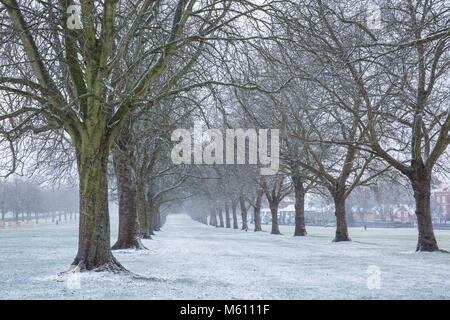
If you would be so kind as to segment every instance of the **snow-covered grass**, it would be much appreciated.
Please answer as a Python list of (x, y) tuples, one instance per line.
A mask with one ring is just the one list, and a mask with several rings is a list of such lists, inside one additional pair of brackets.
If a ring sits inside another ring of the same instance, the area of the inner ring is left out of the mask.
[[(210, 227), (193, 221), (187, 215), (170, 215), (164, 229), (151, 240), (144, 240), (147, 251), (122, 250), (114, 253), (120, 262), (133, 273), (140, 276), (90, 272), (80, 274), (80, 289), (76, 289), (76, 278), (58, 274), (67, 269), (76, 253), (77, 241), (77, 226), (75, 221), (64, 222), (59, 225), (41, 225), (33, 229), (0, 229), (0, 299), (282, 299), (450, 299), (450, 254), (441, 252), (431, 253), (414, 253), (417, 231), (413, 229), (373, 229), (351, 228), (350, 233), (353, 241), (346, 243), (332, 243), (334, 228), (308, 227), (308, 237), (292, 237), (293, 227), (281, 226), (282, 236), (269, 235), (270, 226), (263, 226), (266, 232), (254, 232)], [(368, 266), (376, 265), (381, 272), (379, 289), (367, 288)], [(450, 249), (450, 231), (435, 231), (441, 249)], [(116, 239), (117, 219), (112, 220), (112, 242)]]

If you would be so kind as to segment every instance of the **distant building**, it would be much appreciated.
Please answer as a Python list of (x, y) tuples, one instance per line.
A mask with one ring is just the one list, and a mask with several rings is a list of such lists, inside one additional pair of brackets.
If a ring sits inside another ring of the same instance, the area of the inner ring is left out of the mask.
[(404, 205), (400, 205), (400, 206), (395, 209), (394, 208), (393, 214), (394, 222), (409, 223), (413, 223), (415, 215), (414, 216), (414, 211), (409, 208), (408, 206)]
[(279, 210), (279, 218), (281, 223), (284, 224), (295, 224), (295, 205), (293, 204), (289, 204), (288, 206), (283, 208)]
[(271, 221), (271, 212), (269, 208), (261, 208), (261, 213), (260, 211), (261, 219), (261, 223), (264, 224), (269, 224)]
[(432, 192), (431, 199), (439, 203), (443, 209), (443, 211), (445, 215), (446, 220), (450, 220), (450, 187), (446, 187), (441, 190)]
[[(285, 206), (280, 205), (278, 211), (278, 220), (279, 224), (294, 224), (295, 222), (295, 208), (294, 204), (288, 204), (285, 202)], [(267, 224), (271, 223), (272, 218), (270, 209), (266, 207), (262, 207), (264, 208), (261, 208), (261, 220), (263, 224)]]
[(364, 213), (364, 221), (363, 221), (361, 216), (360, 214), (356, 212), (352, 212), (353, 216), (353, 221), (355, 222), (372, 222), (379, 221), (380, 219), (377, 213), (367, 212), (369, 213)]

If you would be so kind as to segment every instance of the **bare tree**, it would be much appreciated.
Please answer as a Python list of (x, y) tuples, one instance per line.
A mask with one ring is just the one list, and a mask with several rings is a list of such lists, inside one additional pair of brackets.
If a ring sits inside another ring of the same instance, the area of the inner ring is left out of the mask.
[(273, 177), (269, 178), (264, 178), (262, 182), (262, 186), (268, 201), (271, 213), (272, 219), (272, 225), (271, 234), (275, 234), (277, 235), (281, 234), (278, 224), (278, 208), (280, 203), (292, 190), (292, 183), (288, 182), (286, 176), (282, 174), (278, 174)]
[[(316, 57), (326, 69), (314, 74), (302, 68), (302, 75), (310, 79), (338, 101), (341, 109), (353, 114), (355, 123), (364, 134), (360, 138), (332, 139), (334, 143), (341, 144), (373, 154), (381, 158), (408, 178), (414, 192), (419, 233), (417, 251), (434, 251), (438, 249), (432, 226), (430, 210), (430, 183), (433, 170), (449, 144), (450, 116), (448, 112), (448, 85), (444, 82), (448, 71), (448, 48), (449, 32), (445, 20), (440, 18), (445, 12), (443, 1), (409, 1), (405, 4), (382, 3), (390, 10), (385, 10), (382, 28), (378, 31), (370, 30), (361, 23), (365, 18), (364, 11), (352, 2), (334, 4), (327, 1), (310, 2), (307, 11), (296, 5), (302, 24), (289, 22), (307, 45), (305, 49)], [(358, 108), (344, 101), (341, 89), (351, 93)], [(328, 74), (338, 82), (323, 81), (322, 74)], [(348, 36), (345, 30), (350, 30), (353, 36)]]

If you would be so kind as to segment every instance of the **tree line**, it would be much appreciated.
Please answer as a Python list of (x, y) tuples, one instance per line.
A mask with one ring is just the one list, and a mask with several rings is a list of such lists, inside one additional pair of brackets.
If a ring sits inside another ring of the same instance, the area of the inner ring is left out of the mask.
[(22, 179), (17, 178), (11, 181), (0, 182), (0, 206), (1, 220), (5, 226), (7, 222), (15, 223), (20, 222), (33, 222), (38, 224), (40, 220), (46, 222), (53, 222), (76, 218), (78, 214), (78, 200), (77, 193), (71, 188), (66, 188), (62, 187), (55, 190), (41, 187), (36, 183)]

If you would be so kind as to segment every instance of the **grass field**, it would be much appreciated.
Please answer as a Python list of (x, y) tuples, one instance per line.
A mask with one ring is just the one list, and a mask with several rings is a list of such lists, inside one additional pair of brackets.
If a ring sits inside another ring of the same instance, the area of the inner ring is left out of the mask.
[[(293, 237), (293, 226), (280, 226), (282, 236), (269, 235), (270, 226), (263, 225), (265, 232), (244, 231), (210, 227), (196, 222), (185, 215), (169, 215), (166, 225), (152, 240), (143, 240), (149, 251), (124, 250), (113, 253), (132, 274), (82, 273), (79, 279), (79, 288), (73, 285), (75, 275), (59, 274), (67, 269), (75, 256), (77, 245), (77, 225), (75, 221), (64, 221), (59, 225), (42, 224), (32, 229), (0, 229), (0, 299), (7, 299), (350, 299), (450, 299), (450, 254), (441, 252), (429, 253), (414, 253), (417, 231), (413, 229), (374, 229), (350, 228), (350, 235), (354, 241), (345, 243), (331, 243), (335, 230), (331, 227), (308, 227), (308, 237)], [(440, 248), (450, 250), (450, 231), (435, 231)], [(117, 220), (112, 218), (112, 241), (116, 240)], [(373, 287), (374, 276), (379, 278), (379, 289)], [(369, 265), (381, 273), (368, 273)]]

